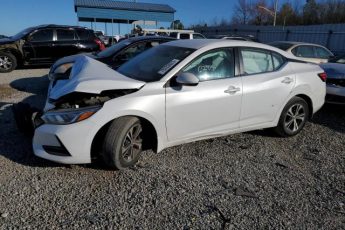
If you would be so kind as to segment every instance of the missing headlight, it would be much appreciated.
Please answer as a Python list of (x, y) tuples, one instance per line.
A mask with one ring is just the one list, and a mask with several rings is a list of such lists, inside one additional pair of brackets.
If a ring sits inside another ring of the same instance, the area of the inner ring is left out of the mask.
[(101, 106), (106, 102), (112, 99), (120, 97), (138, 91), (138, 89), (125, 89), (123, 90), (112, 90), (104, 91), (100, 94), (94, 94), (78, 92), (74, 92), (70, 94), (68, 94), (56, 100), (50, 99), (49, 98), (49, 103), (55, 105), (55, 109), (69, 109), (73, 108), (75, 109), (87, 107), (92, 106), (101, 105)]

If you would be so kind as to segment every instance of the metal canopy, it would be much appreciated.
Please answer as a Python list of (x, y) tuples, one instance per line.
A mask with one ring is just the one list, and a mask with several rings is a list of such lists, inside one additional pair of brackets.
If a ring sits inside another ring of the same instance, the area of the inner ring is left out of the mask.
[(79, 21), (88, 22), (106, 22), (123, 23), (131, 23), (140, 20), (145, 21), (149, 21), (172, 22), (174, 19), (174, 13), (177, 11), (168, 5), (164, 4), (138, 3), (132, 2), (128, 2), (105, 0), (75, 0), (75, 11), (77, 14)]

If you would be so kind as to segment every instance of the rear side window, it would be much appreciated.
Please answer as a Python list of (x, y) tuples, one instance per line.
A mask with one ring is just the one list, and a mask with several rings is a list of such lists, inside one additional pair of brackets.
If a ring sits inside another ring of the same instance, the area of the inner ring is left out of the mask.
[(70, 29), (57, 29), (57, 40), (59, 41), (74, 40), (75, 38), (75, 34), (74, 30)]
[(263, 50), (253, 49), (241, 49), (241, 53), (243, 64), (243, 70), (245, 74), (257, 74), (261, 73), (270, 72), (274, 70), (271, 52)]
[(80, 29), (76, 30), (77, 35), (80, 41), (81, 40), (88, 40), (90, 35), (90, 31), (88, 30), (83, 30)]
[(34, 42), (35, 42), (52, 41), (53, 39), (53, 30), (49, 29), (44, 29), (33, 33), (30, 37), (30, 40)]
[(315, 58), (313, 46), (299, 46), (295, 48), (292, 51), (293, 54), (298, 57), (313, 58)]
[(190, 39), (190, 34), (180, 34), (180, 39)]

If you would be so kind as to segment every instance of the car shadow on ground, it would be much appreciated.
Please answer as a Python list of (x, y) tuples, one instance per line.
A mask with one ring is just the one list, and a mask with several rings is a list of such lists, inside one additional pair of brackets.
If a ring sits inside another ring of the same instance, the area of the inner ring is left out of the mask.
[[(320, 125), (324, 126), (336, 132), (343, 133), (345, 133), (345, 106), (341, 105), (330, 104), (326, 104), (316, 113), (315, 113), (311, 120), (309, 122)], [(264, 136), (265, 137), (282, 138), (276, 134), (273, 130), (274, 129), (265, 129), (263, 130), (258, 130), (247, 132), (254, 135)]]
[(336, 132), (343, 133), (345, 133), (345, 106), (341, 105), (329, 104), (325, 104), (321, 109), (321, 110), (316, 113), (313, 117), (311, 121), (312, 123), (324, 126)]
[(32, 94), (17, 102), (27, 103), (38, 108), (42, 108), (44, 105), (47, 88), (49, 82), (46, 75), (39, 77), (32, 77), (24, 78), (12, 81), (9, 87), (5, 87), (2, 91), (0, 99), (0, 155), (12, 161), (22, 165), (34, 167), (63, 167), (63, 166), (34, 156), (32, 148), (32, 138), (20, 132), (17, 128), (12, 108), (13, 108), (13, 98), (17, 97), (18, 91)]
[[(9, 91), (5, 94), (2, 94), (0, 98), (0, 155), (14, 162), (25, 166), (36, 167), (48, 167), (71, 168), (72, 166), (52, 162), (35, 156), (32, 147), (32, 136), (26, 135), (19, 131), (16, 124), (12, 108), (14, 104), (7, 102), (6, 98), (7, 98), (19, 91), (31, 94), (31, 95), (17, 102), (27, 103), (36, 108), (43, 109), (46, 97), (49, 81), (46, 75), (39, 77), (31, 77), (14, 80), (10, 83), (10, 87), (5, 88)], [(112, 170), (104, 165), (101, 161), (98, 160), (93, 163), (88, 165), (81, 165), (82, 167), (97, 170)]]

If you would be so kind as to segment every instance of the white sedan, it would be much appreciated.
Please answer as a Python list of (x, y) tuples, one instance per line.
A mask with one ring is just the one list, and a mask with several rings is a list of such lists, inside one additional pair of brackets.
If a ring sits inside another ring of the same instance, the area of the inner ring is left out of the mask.
[(273, 42), (268, 44), (275, 47), (276, 47), (285, 51), (292, 54), (298, 58), (305, 61), (314, 63), (318, 64), (323, 63), (327, 63), (330, 59), (334, 57), (334, 54), (329, 50), (327, 48), (317, 44), (300, 42), (284, 41), (277, 41), (279, 42)]
[(91, 163), (93, 158), (100, 157), (110, 166), (120, 170), (133, 165), (138, 161), (141, 151), (149, 149), (159, 152), (168, 147), (198, 140), (253, 130), (268, 128), (274, 128), (279, 135), (287, 137), (298, 134), (312, 115), (321, 108), (324, 103), (326, 91), (325, 83), (326, 75), (318, 65), (302, 62), (285, 52), (270, 46), (251, 42), (224, 40), (181, 40), (163, 44), (146, 51), (124, 64), (116, 71), (97, 61), (87, 57), (82, 57), (77, 60), (68, 76), (55, 82), (49, 92), (46, 109), (43, 115), (35, 118), (36, 129), (33, 140), (33, 149), (37, 156), (57, 162), (69, 164), (78, 164)]

